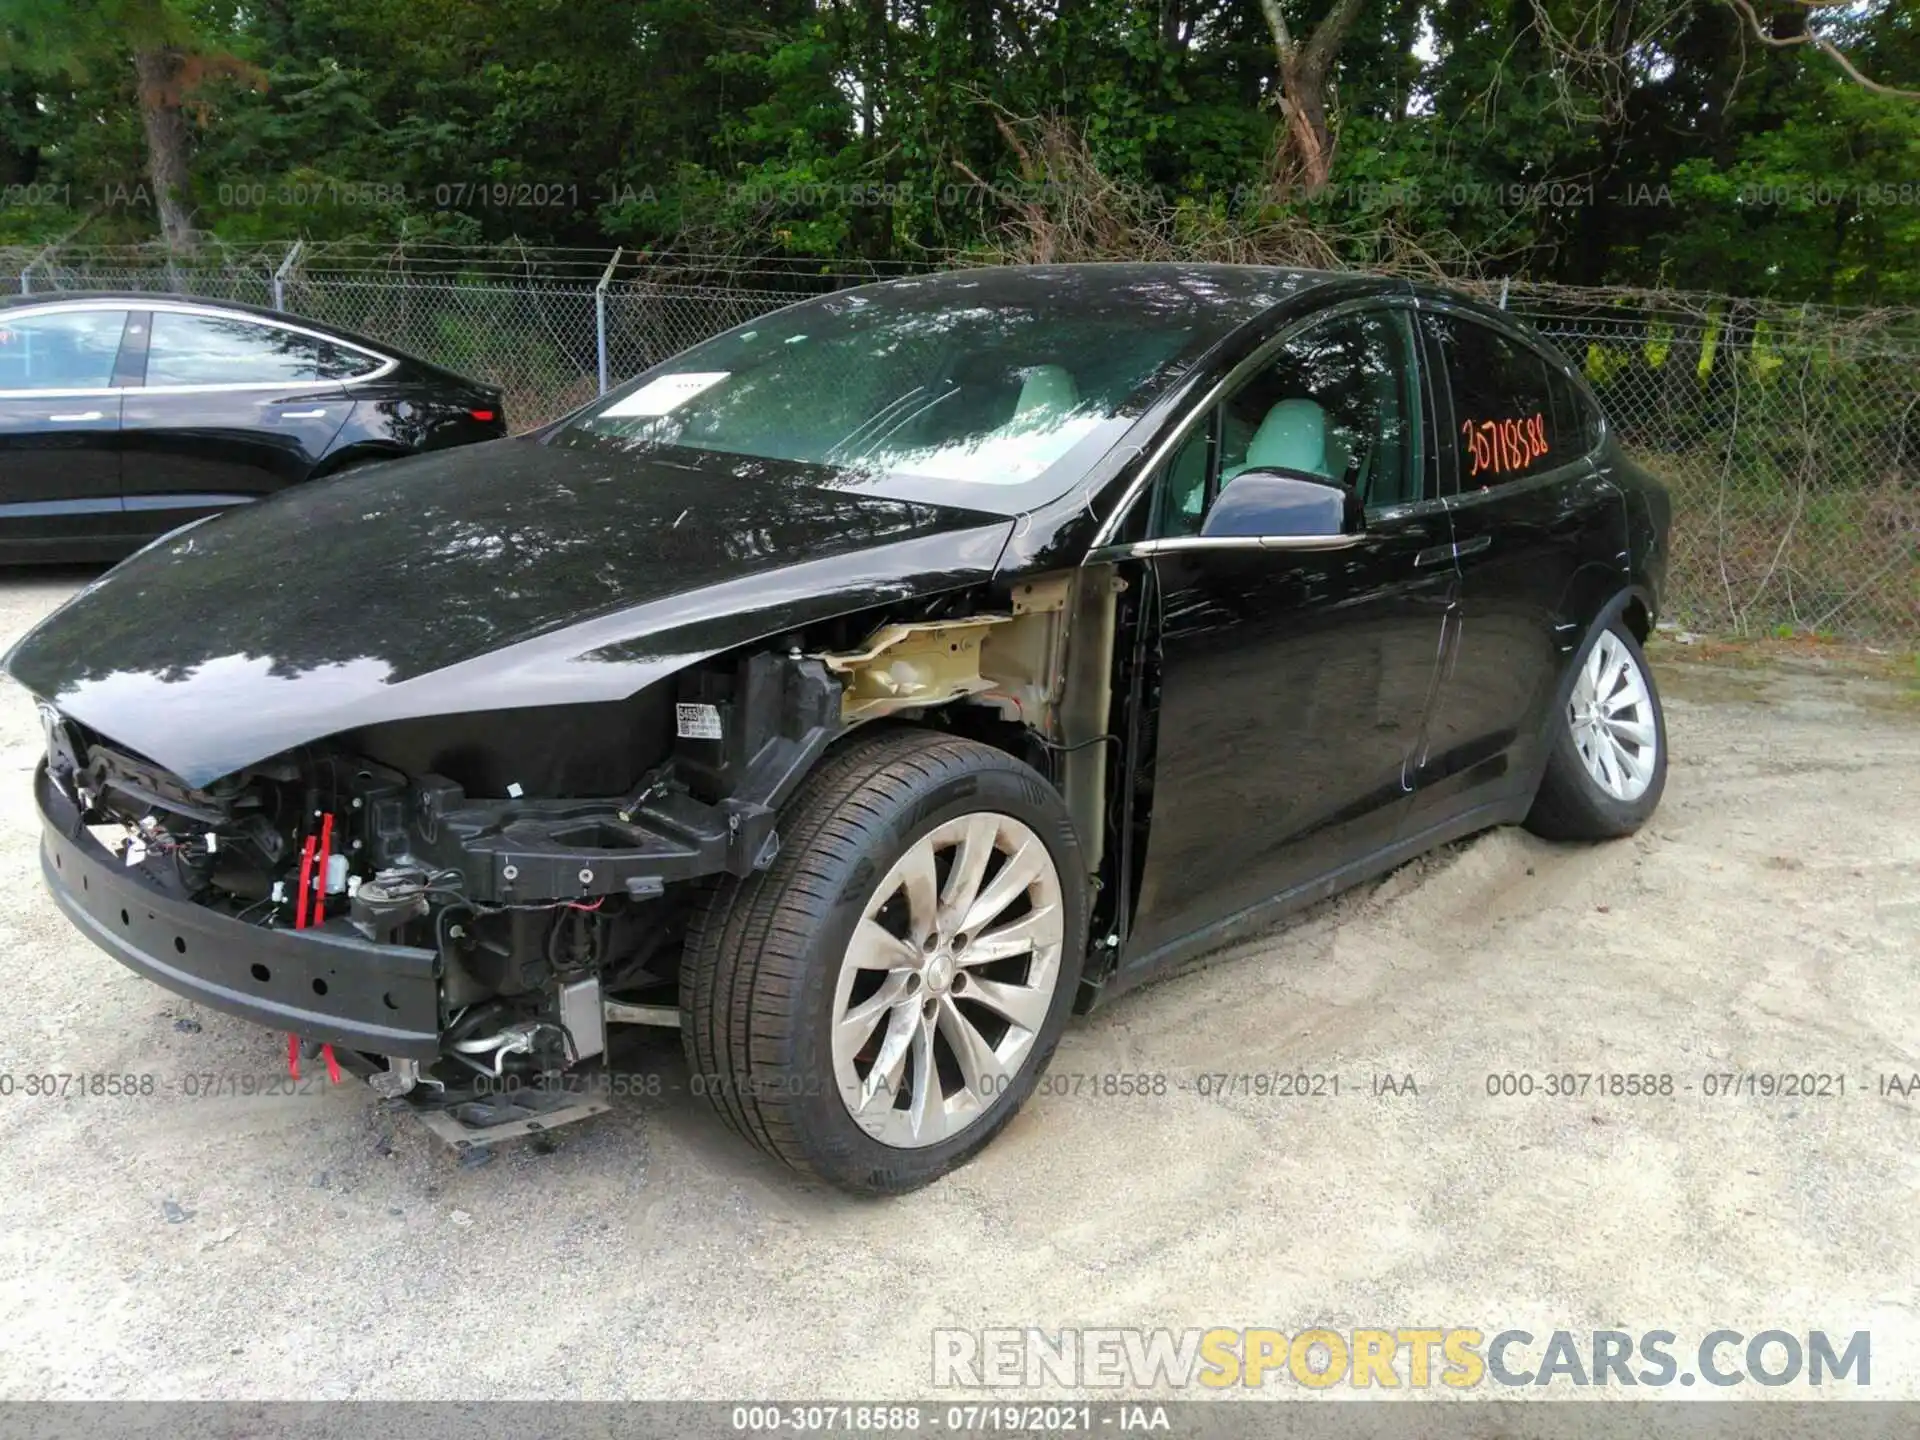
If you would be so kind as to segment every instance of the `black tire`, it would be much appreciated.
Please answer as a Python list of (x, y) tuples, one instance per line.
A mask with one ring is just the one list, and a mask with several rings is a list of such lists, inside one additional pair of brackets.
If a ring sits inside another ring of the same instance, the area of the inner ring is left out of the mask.
[[(1639, 642), (1620, 618), (1594, 630), (1563, 686), (1551, 721), (1552, 731), (1548, 759), (1534, 802), (1524, 822), (1526, 829), (1547, 839), (1594, 840), (1626, 836), (1638, 830), (1660, 803), (1667, 771), (1667, 737), (1657, 685)], [(1581, 755), (1574, 716), (1581, 673), (1608, 638), (1631, 660), (1646, 688), (1654, 737), (1651, 773), (1643, 790), (1628, 800), (1615, 796), (1595, 779)]]
[[(696, 1091), (703, 1092), (735, 1131), (796, 1170), (862, 1195), (900, 1194), (920, 1187), (970, 1160), (1013, 1118), (1050, 1060), (1070, 1012), (1086, 947), (1086, 878), (1080, 849), (1064, 804), (1044, 778), (1013, 756), (981, 744), (933, 732), (895, 728), (856, 738), (822, 762), (782, 810), (779, 853), (769, 869), (744, 878), (725, 877), (701, 897), (690, 924), (680, 979), (681, 1032)], [(883, 1144), (857, 1125), (838, 1089), (831, 1047), (836, 982), (855, 927), (885, 876), (915, 842), (947, 822), (974, 812), (995, 812), (1021, 821), (1041, 840), (1058, 875), (1064, 925), (1057, 986), (1021, 1069), (971, 1124), (943, 1141), (915, 1149)]]

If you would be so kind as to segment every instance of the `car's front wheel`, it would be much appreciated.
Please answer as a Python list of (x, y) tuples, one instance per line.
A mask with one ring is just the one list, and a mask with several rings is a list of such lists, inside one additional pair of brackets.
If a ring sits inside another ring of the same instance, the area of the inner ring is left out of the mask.
[(681, 979), (682, 1026), (694, 1083), (738, 1132), (797, 1169), (860, 1193), (894, 1194), (918, 1188), (972, 1158), (1012, 1118), (1046, 1066), (1069, 1014), (1086, 944), (1084, 865), (1070, 820), (1055, 789), (1019, 759), (978, 743), (925, 731), (896, 730), (853, 742), (821, 765), (782, 812), (780, 854), (764, 872), (721, 882), (703, 898), (690, 928)]
[(1617, 618), (1595, 632), (1577, 662), (1570, 687), (1556, 716), (1548, 763), (1526, 823), (1528, 830), (1553, 839), (1602, 839), (1632, 834), (1654, 812), (1663, 791), (1667, 764), (1664, 712), (1643, 650), (1624, 622)]

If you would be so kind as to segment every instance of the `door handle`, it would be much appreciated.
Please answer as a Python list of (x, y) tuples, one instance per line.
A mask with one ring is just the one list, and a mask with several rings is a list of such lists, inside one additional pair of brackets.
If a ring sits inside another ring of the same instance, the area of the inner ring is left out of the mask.
[(85, 412), (61, 414), (51, 414), (47, 417), (51, 422), (60, 423), (76, 423), (96, 421), (104, 418), (103, 412), (95, 410)]
[(314, 419), (323, 418), (328, 412), (323, 408), (301, 411), (280, 411), (280, 419)]
[(1460, 542), (1429, 547), (1416, 552), (1414, 562), (1416, 567), (1444, 564), (1454, 559), (1481, 552), (1489, 548), (1492, 542), (1491, 535), (1483, 533)]

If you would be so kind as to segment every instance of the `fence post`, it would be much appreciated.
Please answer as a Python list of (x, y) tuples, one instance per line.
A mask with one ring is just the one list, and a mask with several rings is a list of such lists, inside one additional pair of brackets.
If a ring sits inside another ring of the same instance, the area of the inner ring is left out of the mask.
[[(57, 241), (43, 248), (31, 258), (21, 272), (21, 295), (26, 296), (31, 294), (31, 273), (34, 267), (45, 261), (59, 242)], [(52, 288), (59, 290), (57, 282)]]
[(297, 238), (272, 276), (272, 287), (273, 309), (281, 311), (285, 311), (285, 280), (303, 247), (304, 241)]
[(606, 292), (624, 250), (617, 246), (595, 290), (598, 394), (605, 395), (609, 387), (609, 368), (606, 311)]

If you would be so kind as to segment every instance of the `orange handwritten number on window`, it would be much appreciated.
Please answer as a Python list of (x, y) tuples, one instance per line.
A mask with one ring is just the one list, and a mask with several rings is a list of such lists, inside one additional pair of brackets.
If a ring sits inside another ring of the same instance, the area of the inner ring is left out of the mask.
[(1516, 419), (1480, 421), (1466, 419), (1462, 425), (1463, 445), (1470, 459), (1469, 479), (1485, 473), (1499, 475), (1523, 471), (1550, 451), (1543, 413), (1537, 412), (1532, 416)]

